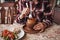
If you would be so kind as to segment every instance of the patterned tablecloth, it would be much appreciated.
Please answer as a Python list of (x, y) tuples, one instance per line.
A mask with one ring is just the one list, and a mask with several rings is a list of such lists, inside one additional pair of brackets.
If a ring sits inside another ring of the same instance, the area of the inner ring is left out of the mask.
[[(41, 33), (39, 32), (35, 34), (30, 34), (26, 33), (26, 35), (20, 40), (60, 40), (60, 25), (58, 25), (54, 24), (54, 25), (46, 29), (45, 32)], [(1, 31), (5, 29), (5, 28), (9, 26), (10, 25), (0, 25), (0, 35), (1, 35)], [(1, 36), (0, 38), (0, 40), (2, 40)], [(2, 27), (3, 26), (5, 27)]]
[(28, 34), (27, 32), (26, 36), (21, 40), (60, 40), (60, 25), (54, 24), (52, 24), (54, 25), (50, 27), (45, 30), (45, 32), (41, 33), (39, 32), (35, 34)]

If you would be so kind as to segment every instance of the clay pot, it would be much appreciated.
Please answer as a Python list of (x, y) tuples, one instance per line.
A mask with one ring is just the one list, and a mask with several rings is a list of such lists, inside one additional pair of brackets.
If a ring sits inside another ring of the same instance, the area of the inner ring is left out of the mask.
[(28, 19), (26, 25), (24, 27), (24, 31), (27, 33), (36, 33), (38, 31), (33, 30), (33, 26), (35, 25), (36, 21), (36, 19), (34, 18), (30, 19)]
[(34, 18), (30, 18), (32, 19), (28, 19), (26, 25), (26, 26), (30, 27), (28, 26), (32, 27), (36, 22), (36, 19)]

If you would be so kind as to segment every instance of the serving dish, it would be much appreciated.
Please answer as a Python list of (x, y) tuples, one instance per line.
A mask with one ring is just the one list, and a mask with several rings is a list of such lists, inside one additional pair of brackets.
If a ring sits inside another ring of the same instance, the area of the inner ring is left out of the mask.
[[(18, 38), (15, 40), (18, 40), (22, 38), (23, 36), (24, 38), (25, 33), (23, 29), (23, 26), (25, 25), (19, 24), (12, 24), (14, 25), (10, 25), (6, 26), (7, 25), (2, 26), (3, 28), (2, 27), (3, 31), (2, 32), (5, 30), (7, 30), (11, 32), (15, 32), (13, 31), (17, 28), (18, 29), (19, 27), (20, 31), (20, 32), (17, 33)], [(2, 40), (3, 39), (4, 40), (4, 38), (0, 36)], [(4, 28), (5, 28), (5, 29), (4, 30)]]

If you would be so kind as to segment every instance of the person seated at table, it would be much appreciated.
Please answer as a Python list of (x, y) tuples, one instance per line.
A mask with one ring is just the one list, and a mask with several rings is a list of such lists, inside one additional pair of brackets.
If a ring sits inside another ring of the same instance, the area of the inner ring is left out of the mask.
[(44, 15), (44, 19), (47, 19), (51, 21), (52, 23), (53, 19), (52, 17), (53, 11), (52, 6), (48, 1), (46, 4), (44, 3), (45, 4)]
[(36, 15), (35, 18), (36, 16), (37, 22), (41, 22), (43, 18), (43, 11), (41, 11), (42, 7), (42, 0), (33, 0), (34, 4), (34, 11)]
[[(22, 23), (25, 24), (27, 20), (28, 17), (27, 17), (28, 13), (26, 13), (26, 11), (28, 12), (29, 11), (29, 1), (26, 1), (26, 0), (21, 0), (21, 6), (20, 7), (21, 7), (21, 13), (20, 13), (19, 17), (18, 17), (19, 19), (17, 20), (18, 23)], [(26, 13), (26, 14), (25, 13)], [(27, 14), (27, 15), (26, 15)]]
[[(38, 21), (36, 25), (34, 25), (33, 29), (37, 31), (39, 30), (41, 32), (45, 31), (45, 29), (50, 26), (51, 26), (52, 23), (51, 22), (52, 20), (51, 13), (52, 15), (51, 4), (46, 5), (48, 4), (47, 3), (43, 6), (47, 7), (42, 11), (40, 11), (40, 7), (38, 5), (37, 8), (38, 9), (37, 13), (35, 9), (37, 20), (38, 18)], [(47, 16), (47, 17), (46, 18), (46, 16)]]

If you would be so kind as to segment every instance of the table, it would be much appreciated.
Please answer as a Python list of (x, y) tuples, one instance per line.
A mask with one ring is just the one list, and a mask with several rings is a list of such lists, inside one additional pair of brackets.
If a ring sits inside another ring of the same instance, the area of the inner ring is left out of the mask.
[[(35, 34), (30, 34), (26, 33), (25, 36), (20, 40), (60, 40), (60, 25), (54, 24), (52, 24), (54, 25), (48, 28), (42, 33), (39, 32)], [(3, 27), (2, 26), (8, 27), (10, 25), (6, 25), (0, 24), (0, 33), (1, 35), (1, 31), (4, 29), (2, 29)], [(0, 40), (2, 40), (1, 37)]]

